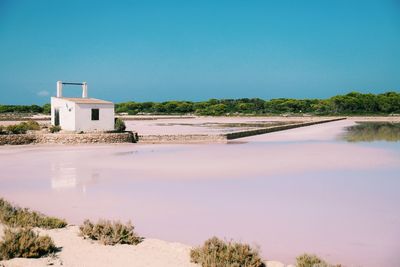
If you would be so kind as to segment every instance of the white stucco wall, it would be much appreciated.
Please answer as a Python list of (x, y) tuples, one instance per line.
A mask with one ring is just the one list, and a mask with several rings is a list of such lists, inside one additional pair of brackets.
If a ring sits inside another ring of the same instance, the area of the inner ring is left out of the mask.
[(55, 113), (54, 115), (55, 108), (59, 108), (60, 120), (60, 125), (63, 130), (71, 131), (75, 131), (75, 127), (76, 121), (75, 123), (76, 113), (76, 105), (75, 103), (70, 101), (66, 101), (65, 99), (55, 97), (51, 97), (51, 121), (52, 125), (55, 125)]
[[(76, 131), (107, 131), (114, 130), (114, 104), (80, 104), (76, 103)], [(99, 120), (91, 120), (91, 109), (99, 109)]]
[[(60, 120), (60, 125), (63, 130), (72, 131), (82, 131), (86, 132), (97, 131), (109, 131), (114, 129), (114, 104), (85, 104), (77, 103), (62, 98), (52, 97), (51, 100), (51, 121), (52, 125), (55, 125), (55, 108), (59, 108)], [(91, 109), (99, 109), (99, 120), (91, 120)]]

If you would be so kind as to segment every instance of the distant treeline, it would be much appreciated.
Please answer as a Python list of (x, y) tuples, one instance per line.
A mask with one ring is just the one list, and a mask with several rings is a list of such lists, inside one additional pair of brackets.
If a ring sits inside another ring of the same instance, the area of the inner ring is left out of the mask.
[[(281, 98), (269, 100), (265, 100), (257, 98), (227, 99), (212, 99), (200, 102), (180, 101), (152, 102), (125, 102), (116, 104), (115, 109), (117, 113), (127, 113), (131, 115), (140, 114), (185, 114), (208, 115), (238, 115), (242, 114), (249, 115), (276, 114), (299, 114), (328, 115), (387, 114), (400, 114), (400, 93), (394, 92), (389, 92), (381, 94), (364, 94), (355, 92), (344, 95), (339, 95), (326, 99), (299, 99)], [(45, 104), (44, 106), (30, 105), (32, 106), (10, 105), (0, 105), (0, 113), (50, 113), (50, 104)]]
[(0, 113), (32, 113), (36, 114), (39, 113), (50, 114), (50, 110), (51, 108), (50, 104), (46, 104), (42, 106), (34, 105), (0, 105)]
[(255, 115), (270, 114), (286, 114), (290, 113), (297, 114), (303, 113), (319, 115), (371, 114), (383, 114), (400, 113), (400, 93), (393, 92), (389, 92), (381, 94), (364, 94), (353, 92), (348, 94), (335, 96), (328, 99), (296, 99), (282, 98), (269, 100), (265, 100), (257, 98), (227, 99), (211, 99), (207, 101), (199, 102), (180, 101), (154, 102), (127, 102), (116, 104), (116, 113), (127, 113), (131, 115), (138, 114), (185, 114), (208, 115), (224, 115), (228, 114), (232, 115), (239, 114)]

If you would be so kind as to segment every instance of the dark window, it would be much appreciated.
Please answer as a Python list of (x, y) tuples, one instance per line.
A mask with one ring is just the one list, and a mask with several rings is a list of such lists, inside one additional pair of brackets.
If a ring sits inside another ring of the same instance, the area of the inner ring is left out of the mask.
[(54, 111), (55, 115), (55, 120), (54, 122), (55, 126), (59, 126), (60, 124), (60, 120), (59, 109), (57, 108), (56, 107)]
[(91, 109), (91, 120), (99, 120), (99, 109)]

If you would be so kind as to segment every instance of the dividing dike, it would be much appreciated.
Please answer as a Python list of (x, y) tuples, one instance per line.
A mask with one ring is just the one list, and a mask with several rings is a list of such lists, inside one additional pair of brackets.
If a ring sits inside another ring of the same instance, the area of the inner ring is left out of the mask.
[(138, 143), (155, 144), (178, 143), (178, 144), (201, 143), (225, 143), (230, 140), (257, 135), (280, 131), (302, 127), (325, 123), (343, 120), (347, 118), (336, 118), (334, 119), (322, 120), (318, 121), (306, 122), (295, 123), (283, 125), (267, 127), (263, 128), (252, 129), (228, 133), (220, 134), (198, 134), (156, 135), (138, 135)]

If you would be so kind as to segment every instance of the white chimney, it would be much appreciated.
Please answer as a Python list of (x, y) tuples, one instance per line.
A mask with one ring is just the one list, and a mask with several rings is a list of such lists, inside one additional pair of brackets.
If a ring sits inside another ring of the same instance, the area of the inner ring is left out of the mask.
[(62, 90), (63, 88), (62, 81), (57, 81), (57, 97), (60, 98), (62, 97)]
[(88, 93), (87, 84), (88, 83), (84, 82), (82, 84), (82, 90), (83, 88), (82, 93), (82, 98), (88, 98)]

